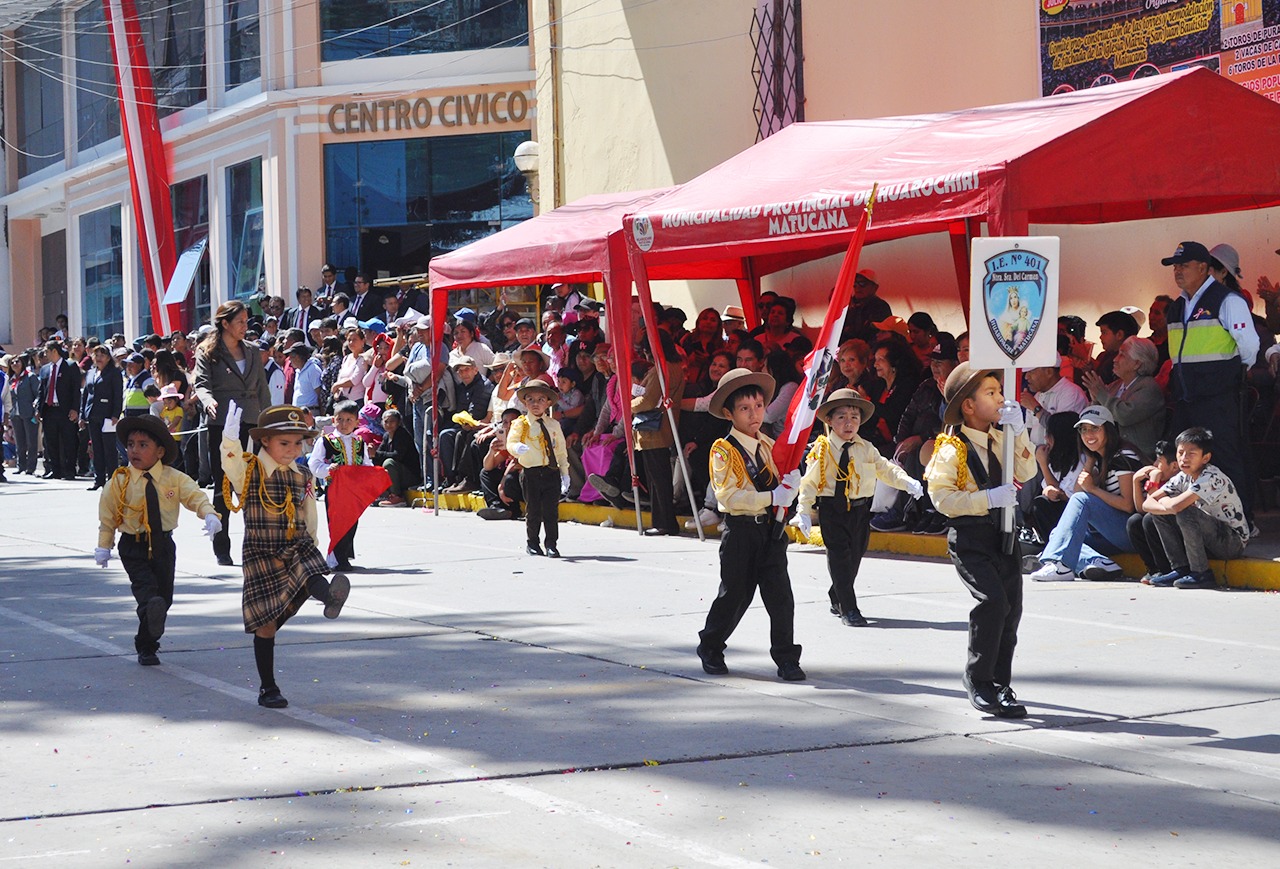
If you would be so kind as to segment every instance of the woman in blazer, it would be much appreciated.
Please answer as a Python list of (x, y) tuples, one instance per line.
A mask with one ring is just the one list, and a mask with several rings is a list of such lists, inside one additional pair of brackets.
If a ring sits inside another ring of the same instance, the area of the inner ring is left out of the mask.
[(1120, 437), (1137, 447), (1145, 461), (1153, 458), (1155, 442), (1163, 436), (1166, 419), (1166, 402), (1164, 392), (1153, 376), (1158, 366), (1158, 348), (1148, 339), (1135, 336), (1124, 341), (1112, 365), (1117, 379), (1106, 385), (1095, 372), (1087, 372), (1083, 378), (1083, 383), (1094, 403), (1104, 406), (1111, 412), (1119, 429)]
[(231, 565), (229, 529), (229, 511), (222, 494), (223, 473), (220, 452), (224, 418), (229, 402), (233, 400), (243, 411), (240, 431), (234, 434), (248, 448), (247, 431), (256, 426), (259, 414), (272, 404), (260, 350), (244, 341), (248, 326), (248, 310), (242, 301), (230, 301), (219, 306), (213, 317), (214, 329), (197, 348), (195, 368), (195, 392), (207, 418), (208, 458), (214, 486), (213, 504), (222, 521), (222, 529), (213, 539), (214, 553), (220, 565)]
[[(119, 457), (114, 429), (122, 412), (123, 400), (123, 382), (121, 372), (114, 363), (109, 346), (100, 344), (92, 350), (92, 365), (87, 373), (81, 397), (80, 426), (86, 430), (92, 449), (94, 482), (89, 491), (101, 489), (117, 466)], [(111, 431), (104, 431), (104, 427), (109, 422)]]

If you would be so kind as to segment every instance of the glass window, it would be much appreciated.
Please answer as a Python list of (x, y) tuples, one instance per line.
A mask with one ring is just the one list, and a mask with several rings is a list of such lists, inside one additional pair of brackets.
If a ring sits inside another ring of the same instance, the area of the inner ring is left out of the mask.
[(56, 163), (64, 158), (64, 112), (62, 88), (62, 8), (54, 8), (41, 13), (13, 33), (16, 50), (15, 81), (17, 94), (18, 170), (21, 177)]
[(83, 332), (87, 337), (96, 336), (104, 341), (112, 334), (124, 331), (124, 308), (121, 208), (118, 204), (79, 216), (79, 232), (80, 268), (83, 311)]
[(417, 0), (321, 0), (321, 19), (323, 34), (322, 60), (331, 61), (370, 57), (445, 52), (528, 45), (528, 0), (438, 0), (428, 3)]
[[(178, 257), (189, 247), (208, 237), (208, 180), (206, 175), (170, 185), (176, 250)], [(184, 306), (186, 322), (198, 324), (210, 321), (211, 303), (209, 253), (207, 252), (201, 263)], [(139, 320), (139, 334), (148, 334), (153, 331), (148, 290), (140, 265), (138, 278)]]
[(161, 117), (206, 100), (205, 58), (206, 54), (204, 0), (137, 0), (136, 7), (152, 72), (156, 100)]
[(260, 157), (228, 168), (226, 172), (228, 207), (228, 261), (229, 289), (227, 300), (244, 298), (256, 292), (259, 282), (263, 275), (263, 233), (262, 162)]
[(261, 56), (259, 0), (227, 0), (225, 9), (226, 33), (226, 85), (229, 89), (259, 78), (261, 74)]
[(77, 139), (77, 150), (84, 150), (102, 144), (120, 134), (120, 125), (117, 88), (108, 32), (102, 3), (89, 3), (75, 12), (75, 24)]

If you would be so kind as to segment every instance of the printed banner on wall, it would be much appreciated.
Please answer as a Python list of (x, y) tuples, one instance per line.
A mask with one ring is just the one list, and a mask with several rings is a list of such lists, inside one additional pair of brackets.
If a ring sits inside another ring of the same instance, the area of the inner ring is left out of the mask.
[(1039, 0), (1042, 95), (1089, 88), (1202, 65), (1274, 100), (1280, 101), (1280, 0)]

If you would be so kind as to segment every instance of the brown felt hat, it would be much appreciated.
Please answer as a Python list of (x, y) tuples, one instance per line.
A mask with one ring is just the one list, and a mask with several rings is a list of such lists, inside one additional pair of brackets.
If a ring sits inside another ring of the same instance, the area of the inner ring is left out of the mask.
[(943, 391), (943, 397), (946, 403), (943, 421), (945, 425), (961, 425), (963, 421), (961, 406), (964, 400), (972, 395), (981, 381), (988, 376), (994, 376), (999, 379), (1001, 375), (999, 369), (973, 369), (968, 362), (962, 362), (948, 376)]
[(829, 415), (840, 407), (850, 406), (859, 409), (861, 415), (860, 418), (859, 427), (867, 422), (874, 413), (874, 405), (856, 390), (847, 388), (833, 391), (828, 399), (817, 407), (814, 415), (823, 422), (829, 424)]
[(135, 431), (141, 431), (153, 439), (164, 449), (163, 464), (172, 465), (178, 461), (180, 453), (176, 440), (169, 431), (165, 423), (157, 416), (147, 414), (120, 418), (116, 428), (116, 437), (122, 445), (127, 444), (128, 435)]
[(517, 398), (524, 404), (527, 396), (534, 392), (543, 392), (553, 401), (558, 401), (560, 397), (559, 391), (543, 380), (539, 378), (526, 378), (516, 390)]
[(265, 436), (281, 434), (301, 434), (305, 437), (315, 437), (320, 433), (306, 424), (306, 412), (303, 408), (292, 405), (276, 405), (262, 412), (258, 420), (258, 425), (250, 430), (250, 435), (254, 440), (261, 441)]
[(775, 390), (775, 379), (765, 372), (753, 372), (745, 368), (735, 368), (722, 376), (710, 400), (709, 411), (713, 417), (728, 418), (732, 415), (726, 412), (725, 403), (733, 392), (743, 387), (755, 385), (763, 390), (765, 404), (772, 400)]

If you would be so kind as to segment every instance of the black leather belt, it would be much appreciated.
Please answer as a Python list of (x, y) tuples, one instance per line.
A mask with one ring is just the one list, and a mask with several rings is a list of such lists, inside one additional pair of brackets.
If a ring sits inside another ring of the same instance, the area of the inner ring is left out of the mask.
[[(821, 506), (830, 506), (838, 509), (842, 509), (845, 503), (844, 499), (838, 499), (833, 496), (824, 496), (816, 499), (816, 503)], [(866, 497), (850, 499), (847, 503), (850, 508), (871, 505), (872, 497), (868, 496)]]
[(726, 515), (725, 520), (727, 524), (760, 525), (767, 524), (773, 520), (772, 516), (768, 513), (763, 514), (747, 515)]
[[(121, 538), (130, 540), (131, 542), (142, 543), (146, 542), (148, 538), (148, 535), (144, 533), (135, 534), (125, 533), (121, 532)], [(161, 531), (159, 536), (172, 537), (172, 531)]]

